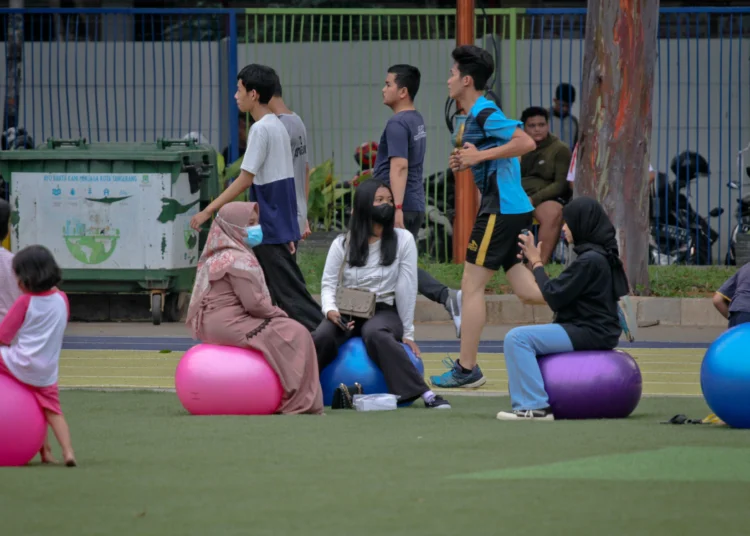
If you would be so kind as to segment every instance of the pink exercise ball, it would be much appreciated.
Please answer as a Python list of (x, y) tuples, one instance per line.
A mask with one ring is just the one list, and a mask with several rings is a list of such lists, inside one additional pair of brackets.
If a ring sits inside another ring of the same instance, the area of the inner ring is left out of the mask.
[(187, 351), (178, 364), (175, 376), (175, 384), (178, 397), (185, 409), (193, 415), (269, 415), (275, 413), (281, 404), (283, 391), (279, 378), (260, 352), (251, 349), (207, 344), (199, 344)]
[(0, 375), (0, 466), (23, 466), (30, 462), (43, 446), (47, 425), (43, 412), (34, 395), (28, 388), (12, 378), (5, 375)]

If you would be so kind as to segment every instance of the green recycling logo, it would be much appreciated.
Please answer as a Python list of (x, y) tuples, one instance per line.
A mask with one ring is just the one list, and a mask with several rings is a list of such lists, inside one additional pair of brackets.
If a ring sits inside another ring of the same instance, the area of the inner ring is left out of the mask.
[(185, 244), (188, 250), (191, 250), (197, 246), (198, 242), (198, 233), (191, 229), (185, 229), (184, 232), (184, 236)]
[(114, 252), (120, 237), (120, 230), (109, 227), (90, 227), (76, 219), (67, 220), (63, 230), (63, 236), (67, 247), (72, 256), (81, 263), (89, 265), (101, 264), (110, 258)]

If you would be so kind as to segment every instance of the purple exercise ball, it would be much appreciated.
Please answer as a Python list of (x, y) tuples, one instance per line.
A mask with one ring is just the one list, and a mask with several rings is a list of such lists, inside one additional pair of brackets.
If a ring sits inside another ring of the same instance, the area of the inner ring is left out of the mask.
[(634, 411), (640, 400), (642, 392), (642, 376), (636, 361), (627, 353), (615, 350), (608, 351), (577, 351), (550, 355), (539, 358), (539, 363), (552, 410), (556, 419), (603, 419), (626, 418)]

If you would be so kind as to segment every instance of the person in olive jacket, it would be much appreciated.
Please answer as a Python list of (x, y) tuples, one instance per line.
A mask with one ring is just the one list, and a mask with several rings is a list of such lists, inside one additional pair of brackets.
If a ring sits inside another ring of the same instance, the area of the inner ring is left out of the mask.
[(521, 118), (526, 132), (537, 144), (537, 149), (524, 155), (521, 160), (522, 185), (534, 208), (534, 217), (539, 224), (539, 240), (542, 244), (542, 262), (547, 265), (559, 240), (562, 226), (562, 209), (571, 197), (572, 191), (567, 179), (568, 170), (571, 162), (571, 152), (568, 146), (549, 132), (549, 111), (540, 107), (530, 107), (523, 112)]

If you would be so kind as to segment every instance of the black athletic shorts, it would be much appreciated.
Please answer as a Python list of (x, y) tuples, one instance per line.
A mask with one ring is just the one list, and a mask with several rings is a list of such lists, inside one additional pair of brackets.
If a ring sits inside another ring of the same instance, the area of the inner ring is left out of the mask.
[(521, 214), (480, 214), (476, 219), (467, 248), (466, 261), (472, 264), (496, 271), (502, 267), (505, 272), (522, 261), (516, 257), (520, 250), (518, 244), (518, 237), (523, 229), (531, 229), (533, 212)]

